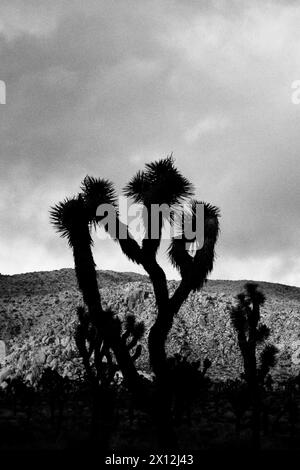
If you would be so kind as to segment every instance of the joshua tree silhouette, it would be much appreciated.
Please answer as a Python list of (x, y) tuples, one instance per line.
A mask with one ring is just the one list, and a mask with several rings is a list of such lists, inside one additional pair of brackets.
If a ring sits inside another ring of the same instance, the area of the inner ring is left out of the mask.
[[(157, 253), (161, 243), (163, 226), (165, 222), (173, 223), (172, 216), (161, 213), (156, 238), (151, 237), (154, 222), (152, 218), (151, 207), (155, 204), (171, 206), (178, 209), (179, 203), (190, 198), (193, 193), (192, 184), (177, 170), (172, 156), (147, 164), (144, 171), (139, 171), (131, 180), (124, 189), (124, 194), (143, 206), (143, 219), (145, 227), (145, 235), (140, 245), (131, 235), (128, 228), (118, 220), (118, 229), (114, 235), (115, 240), (119, 243), (122, 250), (129, 259), (143, 267), (148, 274), (153, 285), (157, 308), (157, 317), (149, 335), (149, 351), (151, 366), (155, 374), (159, 390), (157, 400), (156, 412), (163, 448), (174, 447), (174, 436), (171, 436), (171, 417), (169, 403), (169, 385), (167, 381), (167, 360), (165, 346), (167, 336), (172, 326), (174, 317), (191, 292), (201, 288), (213, 266), (215, 244), (217, 240), (219, 231), (219, 209), (204, 202), (204, 242), (202, 247), (196, 246), (192, 255), (186, 248), (188, 242), (192, 247), (194, 240), (188, 240), (183, 232), (178, 236), (172, 238), (169, 248), (169, 257), (172, 264), (180, 271), (181, 281), (175, 291), (171, 296), (168, 290), (166, 275), (157, 260)], [(104, 218), (97, 217), (96, 212), (102, 197), (102, 188), (99, 180), (86, 176), (82, 186), (84, 198), (92, 216), (94, 215), (93, 222), (103, 226), (109, 233), (110, 229), (108, 224), (104, 225)], [(196, 226), (196, 205), (198, 201), (189, 199), (187, 205), (191, 225)], [(121, 230), (126, 233), (126, 237), (120, 237)], [(115, 215), (118, 219), (117, 207)]]
[[(117, 224), (116, 230), (112, 235), (128, 258), (143, 267), (148, 274), (153, 285), (157, 308), (156, 320), (150, 331), (148, 343), (151, 367), (156, 376), (157, 392), (155, 411), (161, 443), (164, 449), (174, 447), (175, 437), (172, 431), (169, 386), (167, 379), (167, 360), (165, 346), (167, 336), (172, 326), (174, 317), (190, 293), (201, 288), (213, 267), (215, 246), (219, 231), (219, 209), (204, 202), (204, 241), (202, 246), (197, 246), (196, 239), (188, 239), (181, 224), (178, 228), (182, 232), (171, 240), (168, 253), (171, 263), (180, 271), (181, 281), (174, 293), (170, 296), (165, 273), (157, 261), (157, 253), (161, 243), (164, 222), (174, 223), (172, 213), (160, 213), (156, 238), (151, 236), (154, 223), (151, 209), (154, 204), (164, 205), (178, 209), (179, 203), (192, 197), (193, 191), (192, 184), (177, 170), (172, 156), (147, 164), (145, 170), (137, 173), (124, 189), (124, 194), (143, 206), (143, 219), (145, 227), (145, 235), (140, 245), (131, 235), (128, 227), (120, 221), (114, 188), (110, 181), (86, 176), (81, 187), (82, 192), (76, 197), (67, 199), (53, 207), (51, 211), (51, 220), (62, 237), (66, 237), (73, 250), (75, 269), (79, 287), (88, 310), (89, 317), (95, 328), (95, 350), (100, 351), (102, 342), (105, 348), (111, 348), (128, 384), (138, 389), (138, 375), (124, 337), (122, 337), (111, 312), (103, 310), (97, 282), (97, 276), (92, 251), (91, 229), (97, 225), (102, 226), (109, 234), (111, 229), (103, 216), (97, 215), (97, 208), (102, 204), (108, 204), (114, 208)], [(188, 220), (193, 228), (197, 222), (197, 213), (196, 209), (198, 200), (188, 199)], [(193, 253), (186, 248), (193, 247)]]
[(257, 346), (263, 344), (268, 338), (270, 334), (269, 328), (264, 324), (260, 322), (260, 309), (265, 301), (265, 296), (260, 290), (259, 292), (257, 283), (246, 283), (244, 287), (246, 291), (241, 293), (237, 296), (237, 304), (231, 308), (230, 313), (232, 323), (237, 333), (238, 343), (242, 356), (244, 365), (245, 379), (248, 386), (249, 396), (253, 409), (253, 417), (252, 421), (253, 435), (253, 445), (256, 449), (260, 448), (260, 430), (261, 398), (262, 386), (271, 368), (275, 365), (277, 349), (273, 344), (266, 343), (261, 351), (259, 361), (257, 359)]

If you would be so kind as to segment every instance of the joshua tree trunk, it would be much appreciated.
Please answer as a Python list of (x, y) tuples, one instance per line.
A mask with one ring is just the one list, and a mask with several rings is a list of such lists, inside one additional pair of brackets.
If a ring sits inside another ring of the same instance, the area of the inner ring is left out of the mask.
[(103, 312), (101, 304), (101, 299), (98, 287), (96, 270), (92, 252), (90, 246), (75, 246), (73, 250), (75, 270), (79, 288), (81, 290), (85, 304), (87, 305), (90, 317), (94, 325), (98, 328), (101, 313)]
[(167, 305), (165, 309), (161, 310), (159, 307), (156, 321), (152, 327), (149, 336), (149, 348), (150, 360), (151, 366), (157, 378), (166, 375), (166, 356), (165, 345), (167, 338), (169, 332), (172, 326), (173, 322), (173, 313)]
[(168, 334), (173, 324), (174, 312), (170, 304), (167, 282), (164, 272), (156, 262), (143, 265), (148, 273), (153, 284), (157, 305), (157, 315), (156, 320), (150, 331), (148, 342), (149, 348), (150, 363), (153, 371), (155, 374), (157, 387), (153, 402), (154, 412), (154, 416), (157, 427), (159, 444), (162, 450), (169, 451), (177, 449), (177, 439), (174, 430), (171, 409), (171, 395), (170, 384), (168, 378), (167, 360), (165, 346)]
[(152, 369), (156, 376), (157, 384), (157, 392), (155, 408), (155, 415), (158, 428), (159, 438), (162, 449), (175, 450), (178, 448), (178, 444), (176, 435), (174, 431), (173, 420), (171, 409), (171, 400), (172, 392), (168, 375), (167, 359), (165, 347), (168, 335), (172, 327), (174, 318), (181, 306), (188, 296), (191, 289), (189, 280), (182, 281), (173, 296), (169, 297), (166, 277), (159, 265), (155, 262), (150, 265), (143, 264), (148, 273), (153, 284), (157, 307), (157, 315), (156, 320), (150, 331), (148, 343), (149, 347), (150, 362)]
[(171, 409), (171, 402), (172, 390), (170, 390), (170, 383), (168, 379), (168, 371), (166, 359), (165, 343), (173, 322), (173, 313), (167, 305), (165, 309), (158, 308), (157, 320), (151, 329), (149, 336), (149, 346), (150, 362), (153, 370), (156, 376), (157, 386), (154, 407), (154, 412), (155, 420), (157, 425), (159, 444), (162, 450), (167, 451), (177, 450), (178, 445), (176, 435), (174, 431), (173, 421)]
[(260, 416), (261, 412), (260, 407), (260, 399), (258, 386), (256, 386), (254, 390), (253, 399), (253, 418), (252, 416), (253, 422), (252, 424), (253, 428), (252, 430), (253, 432), (252, 438), (253, 442), (253, 448), (256, 450), (260, 450), (261, 445), (260, 438)]
[(91, 320), (96, 328), (98, 338), (96, 342), (101, 343), (102, 339), (110, 346), (114, 353), (119, 366), (123, 373), (126, 381), (135, 388), (137, 383), (138, 375), (130, 354), (126, 346), (121, 340), (118, 334), (114, 329), (108, 328), (107, 319), (101, 305), (101, 297), (99, 291), (97, 280), (97, 275), (93, 258), (92, 252), (90, 247), (82, 247), (80, 246), (73, 249), (75, 264), (75, 269), (79, 287), (83, 295), (83, 299), (87, 306)]
[(247, 352), (243, 358), (244, 360), (244, 366), (248, 387), (252, 409), (252, 443), (255, 450), (260, 450), (260, 416), (261, 412), (260, 393), (260, 389), (258, 381), (257, 372), (255, 349)]

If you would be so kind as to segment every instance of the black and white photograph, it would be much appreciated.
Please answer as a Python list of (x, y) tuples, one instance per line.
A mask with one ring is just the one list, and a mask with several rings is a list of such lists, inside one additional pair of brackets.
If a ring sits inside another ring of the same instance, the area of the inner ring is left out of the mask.
[(291, 0), (0, 0), (0, 460), (5, 455), (66, 455), (80, 459), (94, 458), (98, 468), (204, 467), (202, 456), (243, 456), (240, 465), (256, 455), (290, 456), (300, 449), (300, 2)]

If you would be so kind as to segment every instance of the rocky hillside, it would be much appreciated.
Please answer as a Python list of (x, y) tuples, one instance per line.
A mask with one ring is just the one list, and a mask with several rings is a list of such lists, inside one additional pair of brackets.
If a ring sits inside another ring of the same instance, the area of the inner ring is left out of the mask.
[[(51, 271), (41, 272), (36, 272), (14, 275), (0, 275), (0, 339), (7, 340), (21, 333), (30, 332), (32, 328), (39, 325), (43, 325), (46, 320), (54, 316), (58, 309), (63, 313), (70, 312), (69, 299), (72, 299), (71, 306), (80, 302), (80, 295), (77, 288), (77, 284), (75, 274), (73, 269), (63, 269)], [(98, 282), (101, 287), (109, 287), (117, 285), (121, 286), (129, 282), (143, 281), (147, 283), (148, 277), (135, 273), (121, 273), (110, 271), (98, 271)]]
[[(10, 276), (0, 276), (0, 339), (5, 339), (7, 350), (6, 364), (2, 366), (11, 373), (20, 373), (33, 382), (45, 365), (55, 368), (65, 375), (73, 376), (82, 372), (81, 363), (73, 339), (73, 333), (76, 322), (76, 307), (82, 303), (81, 296), (77, 289), (74, 271), (69, 268), (57, 271), (32, 273)], [(185, 350), (194, 358), (204, 359), (207, 355), (213, 362), (210, 373), (213, 378), (220, 379), (237, 376), (241, 369), (240, 355), (237, 347), (235, 335), (230, 323), (229, 309), (246, 281), (209, 281), (201, 292), (192, 294), (183, 306), (174, 323), (168, 342), (168, 349), (171, 354)], [(282, 378), (289, 374), (296, 374), (300, 368), (300, 288), (261, 282), (260, 286), (267, 298), (262, 314), (265, 322), (271, 329), (271, 339), (280, 349), (278, 366), (274, 375)], [(109, 306), (122, 318), (129, 313), (134, 313), (145, 322), (146, 328), (144, 353), (140, 359), (139, 368), (148, 369), (148, 361), (146, 344), (147, 334), (155, 318), (155, 303), (151, 285), (147, 277), (134, 273), (118, 273), (110, 271), (99, 271), (98, 276), (99, 284), (104, 302)], [(169, 281), (169, 287), (172, 291), (176, 286), (176, 281)]]

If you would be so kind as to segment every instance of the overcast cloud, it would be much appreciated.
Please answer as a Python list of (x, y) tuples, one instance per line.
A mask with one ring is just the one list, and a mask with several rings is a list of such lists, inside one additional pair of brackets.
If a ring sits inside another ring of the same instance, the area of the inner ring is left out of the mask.
[[(248, 2), (238, 1), (122, 0), (116, 1), (0, 0), (0, 77), (7, 85), (7, 104), (0, 107), (0, 273), (10, 273), (54, 269), (73, 265), (71, 252), (49, 224), (49, 207), (66, 196), (77, 192), (81, 181), (86, 174), (113, 179), (119, 190), (144, 163), (173, 153), (178, 166), (194, 183), (199, 198), (220, 206), (222, 215), (220, 236), (213, 278), (266, 280), (300, 286), (300, 226), (299, 221), (300, 131), (300, 106), (292, 103), (292, 83), (300, 78), (300, 5), (297, 1)], [(137, 270), (113, 243), (96, 240), (95, 257), (99, 269)], [(168, 277), (175, 277), (175, 272), (168, 267)], [(166, 258), (162, 251), (162, 262), (166, 267)]]

